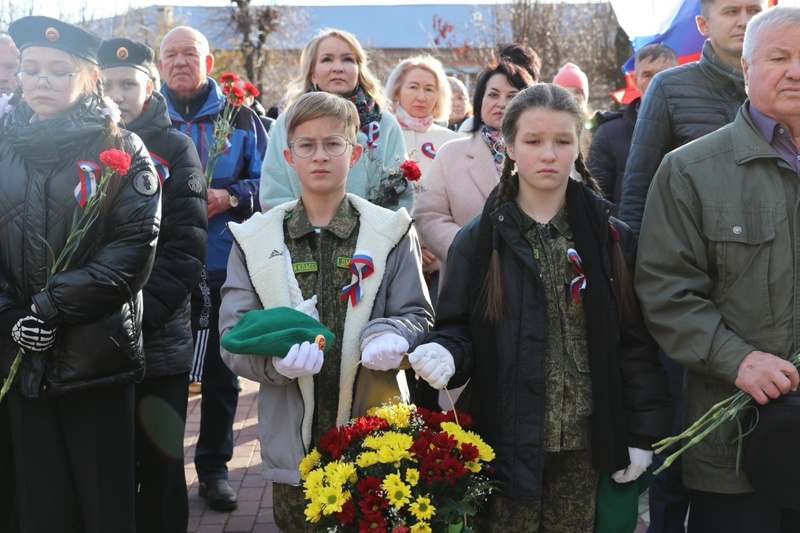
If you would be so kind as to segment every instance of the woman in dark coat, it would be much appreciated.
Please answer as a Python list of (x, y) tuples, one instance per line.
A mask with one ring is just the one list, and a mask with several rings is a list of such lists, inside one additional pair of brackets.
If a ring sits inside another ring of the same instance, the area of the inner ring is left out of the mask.
[[(119, 130), (103, 97), (96, 54), (101, 39), (81, 28), (47, 17), (30, 16), (16, 20), (8, 30), (21, 51), (19, 80), (26, 99), (5, 116), (0, 141), (0, 373), (5, 377), (19, 349), (25, 353), (8, 397), (15, 459), (20, 524), (23, 531), (133, 532), (134, 528), (133, 425), (135, 383), (145, 375), (141, 330), (143, 288), (152, 267), (159, 227), (161, 187), (144, 146), (135, 135)], [(52, 264), (65, 248), (75, 220), (80, 217), (98, 191), (107, 168), (99, 155), (112, 148), (132, 156), (127, 172), (113, 172), (95, 220), (77, 241), (67, 268), (51, 274)]]

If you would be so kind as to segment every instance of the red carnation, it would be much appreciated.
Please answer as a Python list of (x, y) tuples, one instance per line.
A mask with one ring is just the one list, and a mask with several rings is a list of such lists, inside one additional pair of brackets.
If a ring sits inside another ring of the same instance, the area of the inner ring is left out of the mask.
[(250, 82), (246, 82), (243, 87), (243, 90), (249, 95), (254, 96), (252, 97), (257, 97), (260, 95), (260, 91), (251, 83)]
[(229, 97), (230, 102), (235, 106), (239, 106), (243, 103), (245, 96), (245, 92), (242, 88), (234, 85), (231, 89)]
[(228, 72), (222, 75), (219, 79), (220, 83), (225, 84), (234, 84), (240, 80), (236, 74)]
[(407, 160), (399, 166), (403, 171), (404, 175), (408, 181), (417, 181), (421, 176), (421, 172), (416, 162), (412, 160)]
[(110, 149), (99, 153), (99, 159), (103, 164), (117, 172), (121, 175), (124, 175), (129, 170), (131, 162), (131, 155), (119, 149)]
[(392, 533), (410, 533), (410, 527), (406, 526), (396, 526), (392, 531)]
[(338, 460), (349, 445), (349, 438), (345, 429), (337, 427), (335, 427), (322, 436), (318, 445), (318, 449), (329, 454), (334, 460)]

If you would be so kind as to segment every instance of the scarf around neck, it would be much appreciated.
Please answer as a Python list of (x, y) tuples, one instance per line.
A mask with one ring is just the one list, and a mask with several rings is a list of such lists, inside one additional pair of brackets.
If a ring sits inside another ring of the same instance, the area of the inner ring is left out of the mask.
[(487, 145), (493, 157), (496, 169), (499, 175), (502, 171), (502, 167), (505, 159), (505, 153), (506, 149), (504, 140), (500, 131), (489, 127), (483, 123), (480, 132), (484, 141)]
[(395, 108), (394, 112), (395, 116), (402, 128), (421, 133), (426, 133), (433, 123), (433, 115), (430, 114), (422, 118), (418, 118), (411, 116), (399, 103)]

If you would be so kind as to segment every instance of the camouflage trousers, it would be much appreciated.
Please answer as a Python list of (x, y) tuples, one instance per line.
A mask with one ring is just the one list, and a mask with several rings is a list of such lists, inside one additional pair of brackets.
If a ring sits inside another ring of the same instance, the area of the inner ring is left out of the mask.
[(542, 481), (542, 500), (516, 500), (505, 497), (499, 490), (493, 493), (486, 504), (484, 511), (477, 516), (475, 531), (479, 533), (521, 532), (532, 533), (590, 533), (594, 532), (596, 492), (600, 475), (592, 469), (590, 450), (545, 453)]
[(304, 497), (304, 491), (302, 486), (296, 486), (279, 483), (273, 483), (272, 487), (273, 507), (275, 522), (279, 529), (284, 533), (311, 533), (317, 530), (315, 525), (305, 520), (304, 511), (307, 503)]

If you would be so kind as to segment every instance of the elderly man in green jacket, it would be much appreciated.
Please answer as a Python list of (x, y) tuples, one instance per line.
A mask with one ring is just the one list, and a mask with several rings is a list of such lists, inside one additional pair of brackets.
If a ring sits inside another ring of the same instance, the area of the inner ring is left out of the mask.
[[(644, 213), (635, 282), (649, 328), (661, 347), (686, 368), (684, 420), (690, 424), (716, 403), (740, 389), (750, 394), (760, 405), (798, 388), (798, 370), (785, 359), (800, 349), (800, 329), (796, 320), (800, 310), (800, 263), (797, 256), (800, 240), (800, 8), (776, 7), (755, 16), (747, 26), (742, 63), (749, 96), (733, 123), (670, 153), (662, 162), (650, 190)], [(689, 531), (708, 531), (778, 533), (800, 531), (800, 512), (786, 509), (755, 494), (742, 470), (736, 472), (738, 424), (727, 422), (685, 453), (683, 465), (684, 482), (690, 491)]]

